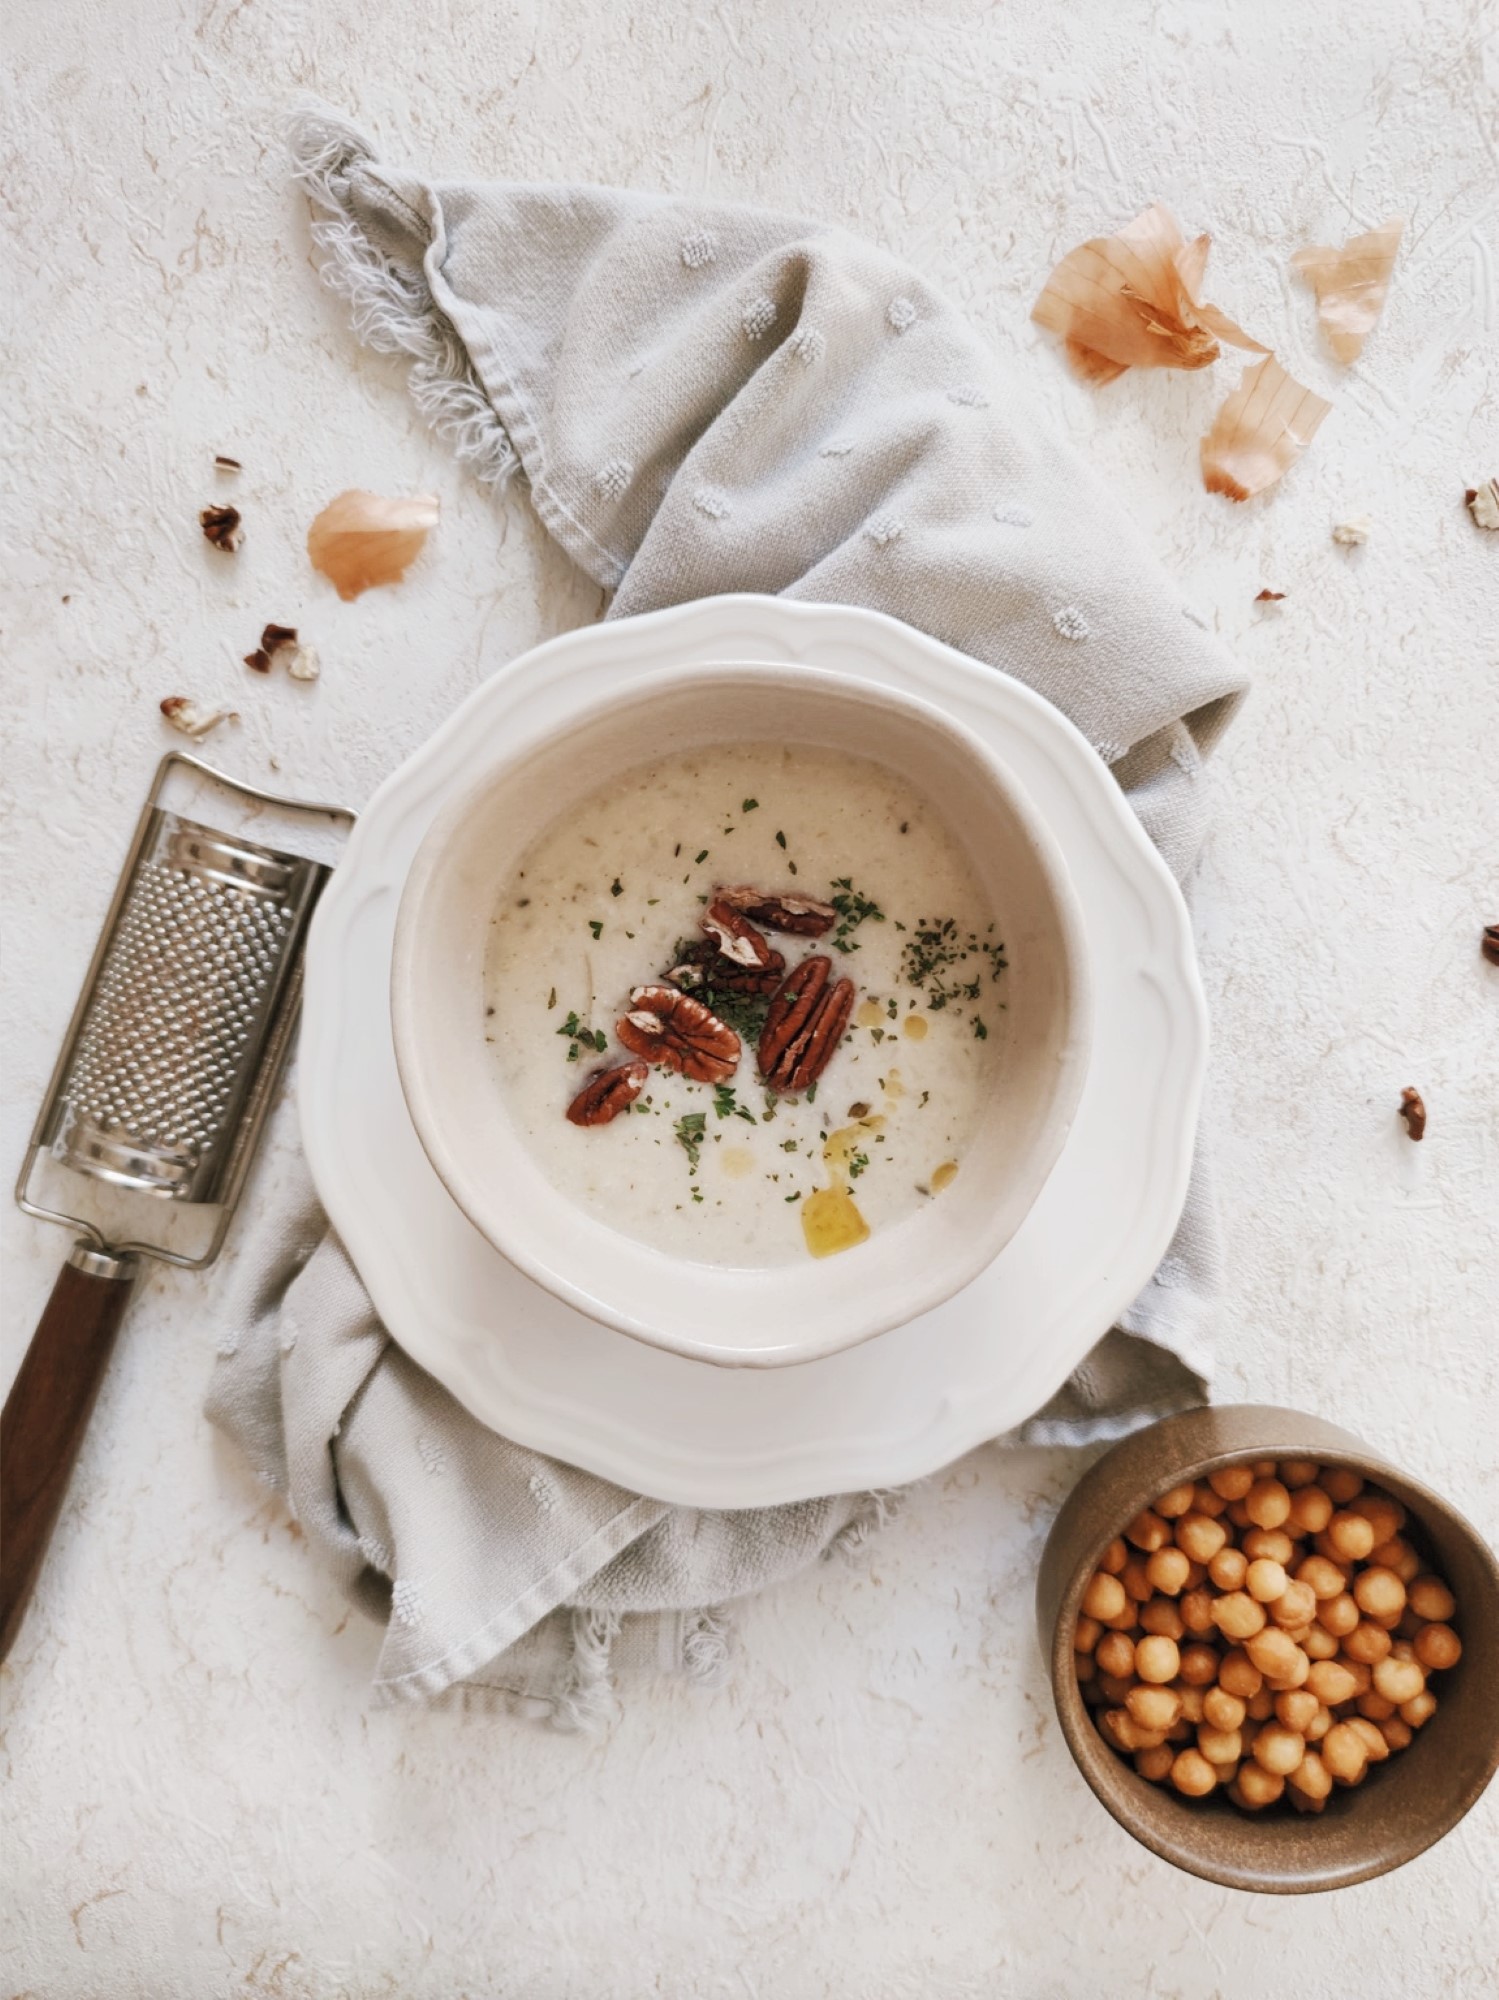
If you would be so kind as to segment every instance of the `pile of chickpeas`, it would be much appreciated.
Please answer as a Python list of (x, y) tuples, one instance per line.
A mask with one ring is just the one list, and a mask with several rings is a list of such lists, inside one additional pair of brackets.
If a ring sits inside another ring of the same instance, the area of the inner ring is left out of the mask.
[(1454, 1595), (1402, 1535), (1408, 1517), (1400, 1504), (1350, 1470), (1303, 1460), (1264, 1460), (1224, 1469), (1164, 1493), (1106, 1547), (1083, 1595), (1073, 1644), (1081, 1690), (1105, 1739), (1147, 1779), (1197, 1799), (1221, 1789), (1238, 1808), (1255, 1813), (1283, 1799), (1302, 1812), (1321, 1812), (1334, 1787), (1359, 1785), (1372, 1765), (1407, 1747), (1438, 1706), (1428, 1677), (1455, 1665), (1461, 1654)]

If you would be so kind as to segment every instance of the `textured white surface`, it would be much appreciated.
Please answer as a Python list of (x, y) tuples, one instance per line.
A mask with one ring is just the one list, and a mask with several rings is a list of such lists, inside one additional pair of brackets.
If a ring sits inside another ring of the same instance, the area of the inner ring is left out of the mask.
[[(231, 696), (246, 723), (213, 747), (247, 774), (359, 799), (490, 664), (600, 608), (514, 499), (494, 508), (419, 430), (392, 365), (362, 357), (307, 271), (305, 219), (283, 176), (273, 125), (287, 91), (309, 86), (377, 129), (389, 153), (445, 169), (616, 180), (781, 202), (878, 234), (961, 298), (1151, 527), (1159, 549), (1254, 671), (1257, 693), (1221, 755), (1221, 815), (1196, 891), (1218, 1042), (1209, 1110), (1228, 1217), (1232, 1300), (1219, 1391), (1315, 1406), (1366, 1432), (1499, 1531), (1495, 1069), (1499, 977), (1478, 960), (1477, 927), (1498, 917), (1499, 542), (1472, 529), (1459, 492), (1496, 466), (1496, 51), (1492, 17), (1456, 0), (1006, 6), (548, 5), (22, 0), (9, 17), (7, 210), (22, 236), (6, 300), (23, 352), (10, 378), (7, 502), (16, 557), (6, 634), (8, 1051), (2, 1155), (18, 1156), (134, 807), (162, 741), (160, 695)], [(151, 1278), (130, 1319), (31, 1618), (6, 1669), (6, 1990), (45, 1996), (718, 1994), (1303, 1996), (1494, 1993), (1499, 1950), (1499, 1798), (1394, 1882), (1290, 1906), (1184, 1881), (1132, 1845), (1094, 1806), (1060, 1747), (1029, 1625), (1033, 1559), (1072, 1468), (1061, 1455), (977, 1453), (919, 1494), (862, 1571), (821, 1570), (747, 1610), (738, 1681), (717, 1696), (646, 1688), (606, 1743), (556, 1739), (501, 1716), (364, 1712), (374, 1635), (313, 1572), (290, 1526), (198, 1418), (223, 1273)], [(1158, 196), (1217, 237), (1211, 291), (1337, 404), (1306, 461), (1269, 499), (1235, 510), (1198, 490), (1194, 443), (1231, 370), (1079, 389), (1024, 318), (1053, 255)], [(306, 572), (299, 538), (316, 506), (353, 483), (443, 494), (439, 536), (405, 587), (344, 606)], [(1414, 218), (1385, 320), (1349, 374), (1325, 360), (1287, 254), (1404, 209)], [(5, 1224), (7, 1377), (51, 1281), (59, 1240), (14, 1217)], [(250, 682), (237, 662), (268, 617), (302, 624), (326, 663), (315, 688)], [(213, 450), (241, 455), (250, 540), (231, 564), (197, 536)], [(1429, 1137), (1411, 1148), (1392, 1111), (1405, 1082), (1427, 1093)], [(1376, 525), (1365, 549), (1334, 548), (1331, 523), (1366, 508)]]

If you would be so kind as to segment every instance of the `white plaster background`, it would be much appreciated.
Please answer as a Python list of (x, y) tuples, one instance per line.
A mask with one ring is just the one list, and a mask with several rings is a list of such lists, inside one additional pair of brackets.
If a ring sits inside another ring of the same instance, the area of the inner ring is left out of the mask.
[[(391, 364), (361, 355), (309, 270), (305, 216), (285, 177), (275, 122), (290, 93), (309, 87), (375, 128), (390, 155), (452, 173), (588, 178), (780, 203), (878, 235), (966, 303), (1038, 398), (1150, 526), (1160, 553), (1252, 671), (1257, 691), (1219, 758), (1220, 817), (1195, 890), (1217, 1038), (1209, 1115), (1229, 1225), (1230, 1291), (1219, 1392), (1320, 1408), (1374, 1439), (1499, 1532), (1499, 977), (1478, 959), (1478, 927), (1499, 918), (1499, 541), (1472, 528), (1460, 489), (1499, 468), (1496, 16), (1462, 0), (849, 4), (500, 0), (12, 0), (6, 70), (11, 574), (4, 633), (7, 990), (3, 1161), (17, 1158), (162, 731), (161, 694), (233, 698), (245, 726), (212, 747), (246, 775), (359, 803), (490, 666), (601, 608), (513, 497), (496, 507), (423, 434)], [(1499, 1991), (1499, 1796), (1394, 1881), (1291, 1904), (1198, 1885), (1139, 1850), (1094, 1806), (1060, 1744), (1031, 1630), (1032, 1565), (1075, 1464), (1062, 1454), (977, 1452), (921, 1492), (861, 1569), (821, 1569), (747, 1609), (736, 1683), (714, 1696), (646, 1686), (605, 1742), (559, 1738), (500, 1715), (367, 1711), (375, 1632), (335, 1597), (291, 1527), (199, 1417), (226, 1273), (151, 1276), (132, 1311), (29, 1622), (5, 1671), (6, 1991), (57, 2000), (277, 1996), (1058, 1996), (1469, 1995)], [(1100, 395), (1072, 384), (1025, 314), (1055, 254), (1159, 196), (1216, 238), (1210, 290), (1337, 404), (1308, 458), (1269, 499), (1235, 509), (1199, 489), (1195, 441), (1231, 374), (1129, 378)], [(306, 569), (300, 538), (315, 507), (350, 483), (442, 493), (442, 528), (408, 584), (343, 607)], [(1329, 364), (1287, 254), (1403, 210), (1413, 218), (1386, 319), (1351, 373)], [(62, 1239), (12, 1215), (4, 1224), (7, 1380), (53, 1277)], [(215, 449), (242, 456), (249, 542), (233, 563), (204, 548), (195, 525)], [(326, 661), (316, 689), (250, 680), (237, 663), (267, 617), (303, 625)], [(1392, 1113), (1413, 1080), (1432, 1110), (1419, 1150)], [(1361, 552), (1331, 546), (1331, 521), (1367, 508), (1376, 530)]]

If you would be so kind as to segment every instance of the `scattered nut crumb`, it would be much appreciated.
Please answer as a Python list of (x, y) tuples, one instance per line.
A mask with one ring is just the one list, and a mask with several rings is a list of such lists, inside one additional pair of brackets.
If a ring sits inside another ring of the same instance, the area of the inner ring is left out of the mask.
[(1366, 545), (1372, 531), (1372, 522), (1368, 514), (1360, 514), (1334, 525), (1332, 529), (1332, 540), (1341, 547), (1356, 547)]
[(211, 505), (202, 509), (199, 518), (205, 540), (226, 553), (236, 552), (243, 540), (242, 516), (236, 508), (226, 505)]
[(1491, 478), (1482, 482), (1478, 487), (1465, 490), (1465, 502), (1476, 525), (1487, 530), (1499, 530), (1499, 479)]
[(1277, 591), (1266, 588), (1262, 588), (1256, 595), (1254, 602), (1278, 602), (1284, 600), (1286, 592)]
[(304, 644), (296, 644), (287, 649), (287, 672), (292, 679), (308, 682), (318, 679), (320, 672), (320, 658), (315, 648)]
[(309, 681), (316, 679), (321, 671), (316, 649), (299, 643), (297, 628), (271, 623), (264, 627), (258, 648), (244, 657), (244, 664), (256, 672), (268, 675), (275, 660), (283, 655), (289, 675), (294, 679)]
[(226, 454), (216, 454), (214, 461), (215, 468), (222, 471), (231, 472), (238, 472), (243, 469), (240, 461)]
[(240, 721), (238, 712), (226, 709), (203, 709), (189, 697), (177, 695), (163, 698), (160, 704), (160, 711), (167, 722), (181, 733), (195, 739), (204, 737), (226, 721)]
[(1499, 922), (1485, 927), (1482, 934), (1481, 945), (1482, 956), (1489, 962), (1499, 966)]
[(1415, 1088), (1408, 1086), (1402, 1090), (1399, 1114), (1405, 1121), (1409, 1137), (1414, 1141), (1420, 1141), (1424, 1136), (1427, 1114), (1422, 1096)]

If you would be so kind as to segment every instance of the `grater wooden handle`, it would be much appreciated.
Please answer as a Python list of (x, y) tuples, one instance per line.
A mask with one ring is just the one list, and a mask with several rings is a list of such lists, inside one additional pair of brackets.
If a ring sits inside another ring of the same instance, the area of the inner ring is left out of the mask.
[(0, 1415), (0, 1661), (6, 1657), (29, 1604), (136, 1274), (136, 1258), (98, 1251), (80, 1242), (61, 1271)]

